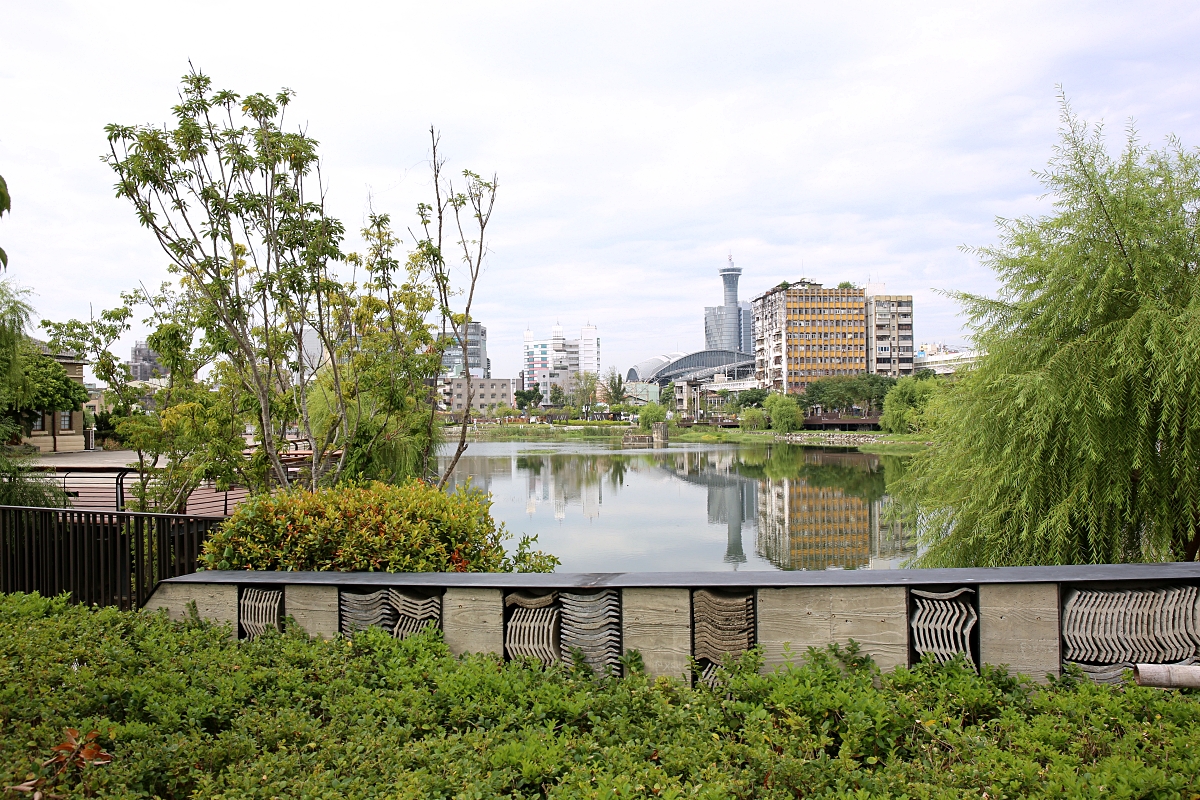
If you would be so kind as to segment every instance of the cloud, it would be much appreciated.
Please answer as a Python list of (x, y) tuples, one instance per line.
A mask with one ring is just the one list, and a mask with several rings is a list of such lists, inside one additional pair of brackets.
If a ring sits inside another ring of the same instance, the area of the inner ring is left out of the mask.
[(992, 242), (995, 219), (1044, 209), (1032, 170), (1044, 164), (1056, 137), (1058, 83), (1086, 118), (1107, 120), (1116, 139), (1131, 116), (1150, 144), (1173, 132), (1191, 145), (1200, 141), (1195, 102), (1200, 63), (1194, 47), (1200, 11), (1184, 4), (792, 4), (468, 4), (270, 4), (216, 3), (180, 8), (158, 4), (15, 4), (5, 9), (0, 70), (0, 167), (14, 196), (14, 214), (0, 222), (12, 276), (35, 289), (41, 315), (61, 320), (114, 304), (121, 289), (165, 279), (165, 257), (112, 191), (112, 176), (100, 161), (107, 122), (165, 122), (189, 58), (220, 86), (246, 92), (289, 87), (299, 92), (291, 117), (321, 141), (333, 210), (354, 231), (370, 203), (404, 221), (427, 191), (427, 126), (438, 125), (452, 167), (499, 173), (502, 191), (478, 316), (487, 327), (495, 375), (516, 375), (525, 325), (544, 335), (556, 320), (571, 330), (589, 321), (600, 326), (606, 362), (623, 368), (658, 351), (703, 345), (702, 306), (720, 302), (719, 268), (730, 251), (741, 268), (744, 299), (784, 279), (879, 281), (916, 296), (916, 338), (964, 340), (954, 304), (934, 289), (994, 290), (993, 278), (958, 246)]

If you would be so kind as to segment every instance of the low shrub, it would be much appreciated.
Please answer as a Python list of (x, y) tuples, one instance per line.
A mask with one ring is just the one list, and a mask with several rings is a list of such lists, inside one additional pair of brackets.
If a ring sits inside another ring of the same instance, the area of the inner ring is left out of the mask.
[[(597, 678), (569, 666), (543, 667), (485, 656), (451, 657), (436, 630), (399, 641), (378, 631), (314, 642), (295, 629), (249, 642), (231, 641), (228, 629), (199, 622), (172, 623), (165, 616), (67, 605), (62, 599), (0, 595), (0, 786), (25, 785), (63, 797), (254, 798), (533, 797), (572, 798), (656, 797), (681, 798), (908, 797), (912, 798), (1121, 797), (1190, 798), (1200, 791), (1200, 697), (1133, 686), (1102, 687), (1069, 679), (1043, 689), (988, 668), (979, 676), (968, 665), (927, 663), (883, 675), (854, 651), (809, 651), (802, 664), (761, 675), (757, 652), (728, 664), (717, 690), (634, 673), (625, 679)], [(44, 764), (66, 738), (65, 727), (74, 729), (112, 762)]]
[(202, 562), (209, 569), (324, 571), (443, 572), (552, 572), (559, 559), (531, 548), (537, 537), (522, 536), (513, 555), (506, 555), (504, 542), (512, 537), (501, 524), (497, 525), (490, 512), (491, 502), (488, 493), (460, 486), (454, 493), (447, 493), (417, 480), (400, 485), (373, 482), (309, 492), (299, 489), (255, 496), (240, 504), (233, 515), (206, 541)]

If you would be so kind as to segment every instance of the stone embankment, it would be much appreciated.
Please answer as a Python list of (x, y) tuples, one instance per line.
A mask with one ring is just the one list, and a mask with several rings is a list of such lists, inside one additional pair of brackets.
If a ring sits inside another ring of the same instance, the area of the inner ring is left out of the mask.
[(809, 445), (818, 444), (822, 445), (851, 447), (869, 444), (886, 443), (888, 440), (881, 436), (869, 433), (835, 432), (798, 432), (789, 434), (777, 435), (776, 440), (796, 444)]

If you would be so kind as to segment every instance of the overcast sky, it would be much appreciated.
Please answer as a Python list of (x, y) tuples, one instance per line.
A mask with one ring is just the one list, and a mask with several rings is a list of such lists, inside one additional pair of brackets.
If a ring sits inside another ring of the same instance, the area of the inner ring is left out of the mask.
[(1031, 171), (1044, 165), (1056, 138), (1059, 84), (1083, 117), (1106, 122), (1117, 147), (1131, 118), (1146, 142), (1158, 146), (1173, 132), (1189, 146), (1200, 144), (1200, 5), (1193, 3), (545, 3), (72, 3), (0, 1), (0, 167), (13, 197), (13, 213), (0, 220), (0, 243), (11, 257), (7, 275), (34, 290), (39, 315), (60, 321), (117, 304), (120, 290), (165, 279), (165, 256), (112, 190), (113, 176), (101, 162), (105, 123), (164, 123), (189, 59), (220, 87), (244, 93), (289, 87), (298, 93), (289, 117), (320, 141), (332, 210), (353, 231), (361, 228), (369, 201), (403, 223), (428, 191), (428, 126), (438, 126), (451, 168), (499, 174), (500, 195), (478, 317), (487, 327), (494, 376), (516, 376), (524, 327), (544, 337), (556, 320), (571, 332), (588, 321), (600, 327), (604, 364), (624, 368), (659, 351), (703, 347), (703, 306), (722, 302), (718, 270), (732, 252), (745, 300), (782, 280), (885, 282), (890, 292), (915, 294), (917, 341), (965, 342), (956, 305), (934, 290), (995, 291), (994, 280), (961, 246), (993, 242), (996, 217), (1038, 212), (1044, 205)]

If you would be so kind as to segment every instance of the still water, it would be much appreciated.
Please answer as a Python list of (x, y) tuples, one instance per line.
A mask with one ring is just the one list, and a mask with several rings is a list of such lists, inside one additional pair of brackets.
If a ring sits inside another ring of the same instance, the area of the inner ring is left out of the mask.
[(902, 525), (886, 520), (887, 488), (903, 468), (902, 460), (850, 451), (782, 445), (730, 445), (674, 444), (664, 449), (622, 449), (612, 445), (581, 443), (473, 442), (454, 471), (454, 484), (466, 482), (493, 493), (493, 515), (512, 533), (538, 535), (537, 547), (561, 558), (560, 572), (779, 570), (846, 568), (898, 568), (911, 554)]

